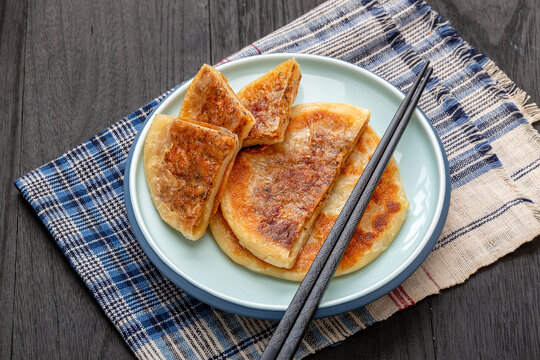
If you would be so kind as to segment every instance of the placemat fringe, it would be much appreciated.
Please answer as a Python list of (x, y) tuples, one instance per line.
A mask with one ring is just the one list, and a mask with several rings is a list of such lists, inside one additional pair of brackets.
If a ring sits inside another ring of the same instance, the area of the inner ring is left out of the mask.
[[(503, 71), (490, 59), (485, 64), (483, 67), (486, 72), (508, 93), (508, 95), (518, 107), (521, 112), (526, 115), (531, 124), (540, 121), (540, 109), (536, 103), (531, 101), (530, 95), (524, 90), (519, 87), (509, 78), (507, 74)], [(533, 128), (533, 133), (531, 139), (540, 142), (540, 137), (537, 132)]]

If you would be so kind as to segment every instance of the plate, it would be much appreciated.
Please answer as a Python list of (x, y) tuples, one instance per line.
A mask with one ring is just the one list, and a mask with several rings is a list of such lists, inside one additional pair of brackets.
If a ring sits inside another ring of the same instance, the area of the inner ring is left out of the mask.
[[(171, 93), (148, 118), (135, 140), (126, 164), (124, 189), (128, 217), (136, 237), (148, 257), (163, 274), (183, 290), (203, 302), (220, 309), (245, 316), (268, 319), (280, 319), (298, 287), (297, 283), (255, 273), (234, 263), (221, 251), (209, 231), (196, 242), (185, 239), (181, 234), (162, 221), (152, 202), (146, 181), (143, 162), (143, 150), (145, 138), (156, 113), (177, 115), (190, 80)], [(360, 307), (390, 292), (412, 274), (423, 262), (435, 244), (446, 218), (450, 195), (450, 186), (448, 164), (441, 142), (426, 116), (417, 108), (394, 154), (401, 170), (402, 179), (410, 205), (407, 218), (398, 235), (389, 248), (373, 262), (356, 272), (332, 280), (315, 316), (322, 317), (334, 315)], [(322, 101), (346, 103), (370, 109), (372, 113), (370, 125), (382, 136), (404, 96), (397, 88), (371, 72), (346, 62), (319, 56), (294, 54), (273, 54), (256, 56), (224, 64), (218, 67), (235, 91), (287, 59), (294, 57), (300, 65), (303, 74), (295, 104)]]

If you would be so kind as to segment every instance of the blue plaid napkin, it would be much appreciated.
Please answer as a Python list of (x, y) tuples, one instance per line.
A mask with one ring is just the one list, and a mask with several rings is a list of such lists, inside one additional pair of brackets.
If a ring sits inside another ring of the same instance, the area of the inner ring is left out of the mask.
[[(461, 39), (454, 29), (422, 1), (386, 0), (382, 1), (328, 1), (295, 21), (223, 61), (272, 52), (299, 52), (325, 55), (357, 64), (387, 79), (402, 90), (408, 90), (423, 60), (430, 59), (434, 67), (434, 76), (420, 105), (434, 124), (448, 155), (452, 182), (452, 200), (447, 223), (435, 248), (421, 268), (403, 284), (386, 296), (367, 306), (345, 314), (313, 322), (297, 354), (299, 358), (338, 341), (442, 289), (464, 281), (479, 268), (494, 261), (540, 233), (540, 140), (530, 123), (540, 119), (540, 110), (528, 98), (492, 61)], [(123, 185), (125, 164), (133, 139), (150, 113), (165, 98), (164, 94), (69, 152), (16, 180), (16, 186), (35, 210), (70, 262), (138, 358), (258, 358), (273, 330), (274, 322), (242, 317), (214, 309), (189, 296), (166, 279), (147, 258), (135, 239), (127, 219), (124, 202)]]

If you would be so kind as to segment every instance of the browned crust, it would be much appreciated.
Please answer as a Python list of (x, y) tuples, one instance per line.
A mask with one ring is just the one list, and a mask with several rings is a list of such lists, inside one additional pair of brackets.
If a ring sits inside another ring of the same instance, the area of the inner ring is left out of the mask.
[(196, 240), (205, 232), (214, 204), (215, 198), (224, 176), (226, 168), (238, 150), (238, 141), (236, 135), (225, 129), (216, 127), (206, 124), (182, 120), (166, 115), (158, 114), (154, 119), (145, 141), (144, 156), (146, 177), (152, 199), (162, 219), (170, 225), (181, 232), (189, 239)]
[(245, 108), (230, 87), (225, 76), (211, 66), (204, 64), (194, 78), (188, 89), (184, 98), (180, 112), (179, 117), (200, 122), (207, 123), (226, 128), (237, 135), (241, 144), (255, 123), (253, 115)]
[[(289, 280), (301, 281), (312, 263), (356, 182), (362, 172), (377, 144), (379, 139), (373, 130), (368, 126), (364, 132), (344, 166), (333, 190), (324, 204), (321, 212), (317, 218), (311, 234), (301, 251), (294, 266), (289, 269), (274, 266), (256, 257), (243, 247), (220, 212), (213, 217), (210, 223), (211, 230), (219, 246), (233, 261), (254, 271)], [(392, 159), (382, 177), (368, 206), (364, 216), (353, 236), (336, 272), (336, 276), (344, 275), (359, 269), (374, 260), (388, 247), (399, 231), (405, 219), (409, 204), (406, 198), (396, 162)]]
[(244, 105), (254, 116), (256, 121), (248, 136), (244, 141), (243, 146), (248, 146), (266, 144), (270, 144), (282, 141), (288, 124), (290, 109), (296, 98), (301, 77), (300, 66), (294, 59), (289, 59), (247, 85), (238, 92), (238, 97)]
[(350, 105), (329, 103), (314, 103), (295, 106), (291, 111), (291, 116), (284, 141), (273, 145), (244, 149), (237, 157), (222, 199), (223, 214), (242, 245), (249, 249), (253, 254), (274, 265), (289, 268), (293, 265), (300, 250), (308, 236), (321, 205), (369, 118), (369, 111)]
[[(245, 108), (230, 87), (225, 76), (211, 66), (204, 64), (194, 78), (187, 91), (181, 107), (179, 117), (185, 119), (209, 124), (227, 129), (238, 136), (240, 148), (242, 143), (255, 123), (255, 119), (251, 113)], [(212, 213), (216, 212), (222, 197), (224, 189), (234, 161), (231, 161), (225, 172), (223, 182), (215, 198)], [(233, 159), (237, 156), (235, 152)]]

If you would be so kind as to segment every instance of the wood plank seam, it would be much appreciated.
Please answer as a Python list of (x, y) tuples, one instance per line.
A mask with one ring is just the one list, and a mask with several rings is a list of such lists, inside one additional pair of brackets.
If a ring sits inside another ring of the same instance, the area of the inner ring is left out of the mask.
[[(17, 81), (19, 85), (18, 102), (18, 109), (19, 119), (17, 132), (19, 137), (17, 141), (19, 145), (22, 145), (22, 133), (24, 114), (24, 109), (23, 105), (24, 101), (25, 60), (26, 54), (26, 40), (28, 21), (27, 23), (28, 4), (28, 0), (25, 0), (23, 6), (23, 13), (24, 23), (22, 27), (23, 28), (22, 41), (19, 48), (20, 50), (20, 57), (19, 72)], [(17, 253), (17, 244), (19, 233), (19, 222), (20, 208), (23, 204), (22, 197), (19, 193), (18, 200), (14, 216), (16, 221), (15, 227), (16, 231), (15, 236), (14, 259), (15, 268), (14, 271), (14, 277), (12, 293), (13, 294), (12, 305), (11, 329), (10, 350), (10, 358), (13, 359), (14, 340), (15, 318), (15, 305), (17, 282), (17, 273), (16, 268), (18, 251)], [(14, 162), (13, 169), (17, 168), (16, 176), (22, 175), (22, 164), (20, 160), (22, 155), (22, 146), (19, 146), (17, 155), (18, 163)], [(6, 16), (4, 12), (2, 16)]]
[(210, 0), (208, 1), (207, 1), (208, 21), (208, 53), (209, 61), (210, 65), (213, 65), (215, 60), (212, 51), (212, 31), (211, 10), (211, 6), (212, 2)]
[(428, 311), (430, 323), (430, 327), (432, 338), (432, 342), (434, 359), (437, 360), (437, 347), (436, 340), (433, 323), (433, 315), (432, 302), (432, 298), (430, 297), (426, 300), (428, 300)]

